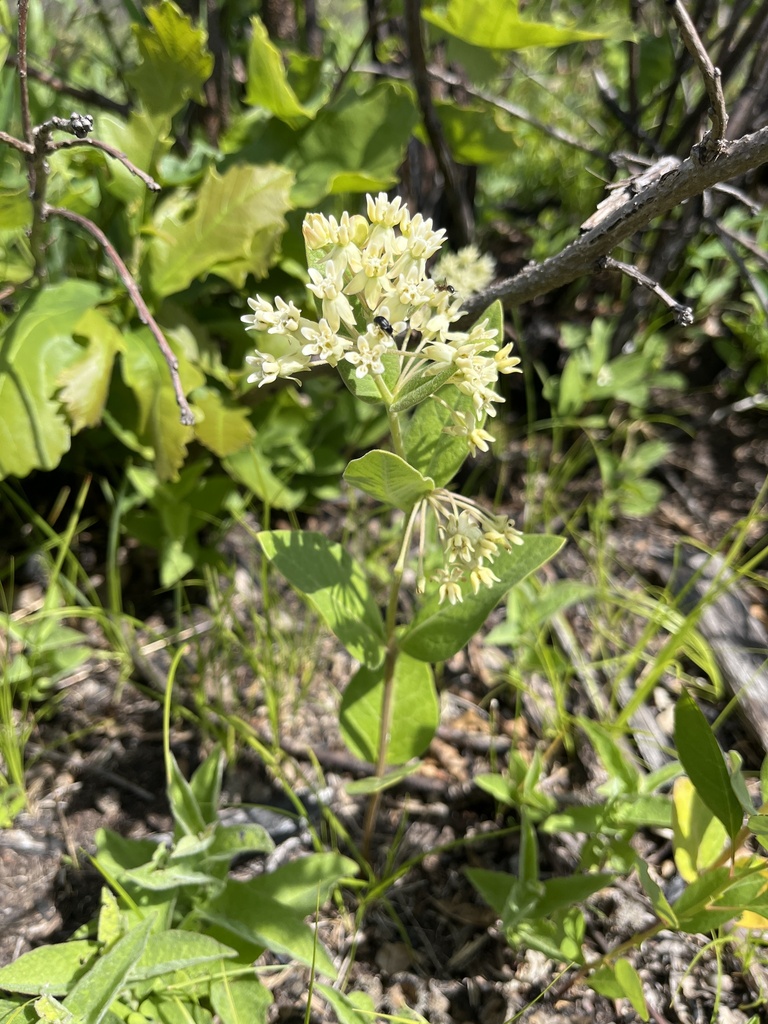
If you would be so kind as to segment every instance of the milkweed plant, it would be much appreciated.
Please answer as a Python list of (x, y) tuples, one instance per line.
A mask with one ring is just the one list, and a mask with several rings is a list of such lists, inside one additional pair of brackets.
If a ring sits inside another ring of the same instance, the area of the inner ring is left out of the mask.
[[(361, 401), (382, 403), (388, 418), (391, 450), (378, 449), (350, 462), (344, 474), (348, 482), (402, 514), (403, 533), (384, 615), (375, 603), (363, 566), (319, 533), (268, 530), (257, 535), (265, 555), (316, 610), (361, 665), (342, 700), (341, 724), (345, 742), (355, 753), (376, 763), (378, 774), (423, 752), (437, 726), (437, 705), (430, 663), (448, 659), (467, 642), (508, 589), (555, 554), (562, 541), (539, 535), (523, 536), (509, 516), (496, 514), (447, 487), (467, 457), (488, 449), (494, 437), (486, 428), (503, 399), (495, 389), (500, 375), (520, 372), (520, 360), (504, 342), (501, 303), (494, 303), (470, 330), (460, 330), (462, 295), (481, 290), (490, 280), (493, 265), (474, 248), (444, 258), (432, 279), (426, 269), (443, 245), (446, 231), (433, 229), (432, 221), (383, 194), (367, 197), (367, 216), (308, 214), (302, 224), (308, 263), (308, 291), (314, 296), (317, 319), (283, 298), (248, 298), (251, 311), (241, 319), (258, 337), (258, 347), (246, 358), (251, 370), (248, 381), (263, 388), (281, 377), (295, 381), (318, 366), (336, 367), (346, 385)], [(419, 604), (409, 621), (400, 621), (400, 590), (409, 558), (413, 561)]]

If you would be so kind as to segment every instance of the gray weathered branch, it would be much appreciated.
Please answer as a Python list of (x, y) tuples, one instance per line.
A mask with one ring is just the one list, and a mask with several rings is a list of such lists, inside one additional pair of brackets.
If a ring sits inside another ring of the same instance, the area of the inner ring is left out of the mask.
[(531, 263), (513, 277), (498, 283), (463, 303), (468, 315), (474, 317), (497, 298), (509, 305), (519, 305), (567, 284), (581, 276), (592, 272), (597, 263), (636, 231), (647, 226), (655, 219), (719, 183), (739, 176), (768, 162), (768, 127), (727, 144), (725, 153), (706, 163), (701, 163), (690, 157), (629, 199), (609, 216), (557, 254), (540, 263)]

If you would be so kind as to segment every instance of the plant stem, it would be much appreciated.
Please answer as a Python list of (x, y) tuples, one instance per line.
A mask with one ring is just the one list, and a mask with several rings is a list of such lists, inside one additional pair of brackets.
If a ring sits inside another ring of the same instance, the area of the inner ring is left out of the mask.
[[(385, 632), (387, 643), (383, 669), (383, 690), (375, 777), (383, 778), (386, 772), (388, 751), (393, 710), (395, 669), (398, 655), (397, 641), (395, 633), (399, 595), (406, 560), (414, 527), (421, 505), (420, 501), (413, 508), (405, 528), (399, 556), (393, 570), (392, 581), (390, 588), (385, 620)], [(377, 791), (370, 796), (366, 810), (363, 833), (362, 850), (364, 857), (370, 861), (370, 847), (381, 798), (381, 791)]]
[(372, 374), (383, 402), (387, 410), (388, 421), (394, 450), (401, 458), (405, 458), (402, 432), (399, 415), (391, 411), (391, 406), (394, 400), (394, 397), (384, 380), (380, 375)]
[(607, 952), (602, 956), (584, 965), (562, 983), (556, 986), (552, 991), (555, 998), (561, 998), (572, 986), (585, 978), (593, 971), (612, 962), (626, 952), (635, 948), (639, 949), (642, 943), (653, 937), (669, 925), (664, 922), (658, 921), (642, 932), (633, 936)]

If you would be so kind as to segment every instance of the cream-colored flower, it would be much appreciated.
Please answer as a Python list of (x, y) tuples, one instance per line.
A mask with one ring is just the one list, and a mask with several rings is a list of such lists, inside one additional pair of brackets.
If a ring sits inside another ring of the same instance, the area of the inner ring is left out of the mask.
[(366, 198), (366, 203), (368, 218), (372, 225), (380, 224), (390, 228), (396, 227), (400, 224), (407, 209), (402, 207), (402, 199), (397, 196), (393, 201), (389, 199), (385, 192), (380, 192), (375, 199), (369, 194)]
[(278, 378), (287, 378), (296, 381), (295, 374), (306, 371), (309, 367), (309, 360), (303, 357), (300, 353), (277, 355), (257, 351), (252, 355), (246, 356), (246, 361), (256, 368), (247, 378), (247, 383), (255, 383), (260, 387), (273, 382)]
[[(428, 510), (435, 516), (438, 536), (443, 550), (444, 564), (432, 575), (432, 581), (439, 583), (439, 601), (455, 604), (463, 600), (463, 586), (468, 585), (476, 595), (482, 586), (491, 587), (501, 580), (491, 568), (501, 549), (509, 553), (513, 546), (522, 543), (522, 536), (514, 527), (513, 521), (504, 516), (494, 516), (472, 501), (443, 489), (436, 489), (425, 498), (419, 511), (422, 520), (421, 533), (422, 541), (425, 533), (424, 518)], [(420, 542), (418, 576), (422, 574), (423, 542)]]
[(250, 330), (267, 331), (275, 324), (277, 315), (273, 305), (258, 295), (254, 298), (247, 298), (248, 304), (254, 313), (241, 316), (240, 320), (247, 325), (245, 329)]
[(351, 339), (345, 338), (334, 332), (326, 319), (322, 318), (318, 324), (303, 327), (301, 332), (308, 343), (303, 346), (302, 351), (304, 355), (317, 357), (317, 362), (335, 366), (345, 353), (352, 345)]
[(336, 267), (333, 260), (329, 260), (325, 265), (325, 275), (321, 274), (317, 269), (311, 267), (308, 271), (311, 281), (306, 287), (322, 300), (322, 313), (334, 331), (338, 331), (341, 321), (350, 327), (355, 327), (355, 319), (349, 299), (343, 292), (344, 283), (343, 274), (343, 267)]
[(442, 604), (447, 600), (452, 606), (462, 602), (463, 598), (460, 584), (462, 576), (459, 570), (452, 568), (450, 569), (440, 569), (436, 571), (433, 577), (434, 581), (439, 583), (439, 603)]
[(522, 372), (520, 365), (521, 361), (519, 357), (510, 355), (514, 345), (510, 343), (494, 353), (493, 358), (499, 373), (507, 374), (517, 372)]
[(487, 450), (494, 437), (485, 429), (485, 419), (494, 416), (501, 398), (495, 390), (500, 373), (521, 372), (511, 345), (499, 346), (498, 332), (486, 320), (463, 332), (456, 327), (463, 314), (461, 295), (473, 290), (449, 275), (451, 265), (465, 277), (475, 265), (475, 277), (492, 274), (494, 265), (470, 246), (439, 265), (444, 284), (427, 277), (426, 264), (441, 248), (446, 232), (418, 213), (412, 215), (400, 198), (391, 199), (383, 192), (366, 198), (366, 215), (343, 213), (339, 219), (314, 212), (305, 217), (303, 231), (310, 257), (308, 290), (317, 298), (320, 309), (319, 323), (305, 317), (295, 304), (276, 296), (273, 304), (260, 296), (248, 300), (252, 313), (242, 318), (247, 328), (294, 341), (294, 348), (280, 352), (270, 344), (271, 353), (256, 353), (251, 362), (258, 368), (250, 378), (260, 385), (318, 364), (337, 365), (342, 359), (354, 366), (357, 377), (384, 374), (383, 353), (388, 352), (401, 363), (397, 381), (381, 391), (395, 399), (418, 380), (436, 374), (472, 401), (470, 411), (454, 412), (444, 389), (423, 399), (443, 403), (454, 419), (447, 432), (465, 439), (471, 454)]
[(358, 336), (356, 346), (353, 350), (345, 352), (344, 359), (356, 367), (355, 372), (356, 377), (362, 378), (371, 373), (379, 375), (383, 374), (385, 369), (382, 359), (385, 350), (385, 346), (378, 336), (374, 337), (370, 334)]

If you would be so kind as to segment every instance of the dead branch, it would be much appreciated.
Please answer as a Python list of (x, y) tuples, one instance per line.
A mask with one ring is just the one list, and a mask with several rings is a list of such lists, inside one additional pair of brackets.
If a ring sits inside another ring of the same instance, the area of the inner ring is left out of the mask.
[(681, 162), (639, 193), (629, 198), (609, 216), (557, 254), (539, 263), (531, 263), (516, 275), (492, 286), (484, 292), (474, 296), (464, 304), (469, 317), (476, 318), (478, 314), (497, 298), (514, 307), (559, 288), (592, 271), (597, 263), (636, 231), (647, 226), (655, 219), (719, 183), (739, 176), (768, 162), (768, 127), (726, 144), (724, 153), (713, 160), (704, 163), (692, 156)]
[(147, 306), (132, 275), (112, 244), (98, 226), (88, 219), (68, 209), (56, 207), (46, 206), (44, 210), (45, 217), (56, 216), (74, 223), (95, 238), (116, 269), (125, 286), (142, 322), (147, 324), (155, 339), (168, 366), (183, 425), (194, 425), (194, 415), (186, 399), (178, 371), (178, 362), (162, 332)]

